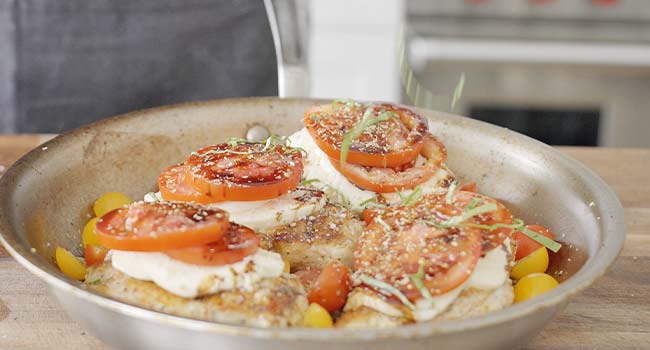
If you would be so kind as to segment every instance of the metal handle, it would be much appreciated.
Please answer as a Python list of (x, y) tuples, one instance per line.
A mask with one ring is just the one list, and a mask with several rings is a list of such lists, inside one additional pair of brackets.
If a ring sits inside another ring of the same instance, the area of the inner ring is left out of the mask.
[(275, 46), (278, 75), (278, 96), (283, 97), (300, 97), (309, 95), (309, 86), (306, 45), (308, 36), (308, 14), (306, 2), (298, 0), (263, 0), (266, 10)]

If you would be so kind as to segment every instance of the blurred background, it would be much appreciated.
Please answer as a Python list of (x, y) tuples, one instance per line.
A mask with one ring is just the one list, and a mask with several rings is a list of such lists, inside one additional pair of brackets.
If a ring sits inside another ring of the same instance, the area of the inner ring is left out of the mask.
[(0, 133), (57, 133), (108, 116), (170, 103), (228, 97), (272, 95), (391, 101), (450, 111), (449, 102), (462, 74), (466, 75), (461, 98), (453, 112), (501, 125), (555, 145), (650, 147), (650, 0), (331, 0), (327, 1), (257, 0), (234, 1), (208, 0), (13, 0), (0, 1), (0, 103), (3, 113), (0, 122)]

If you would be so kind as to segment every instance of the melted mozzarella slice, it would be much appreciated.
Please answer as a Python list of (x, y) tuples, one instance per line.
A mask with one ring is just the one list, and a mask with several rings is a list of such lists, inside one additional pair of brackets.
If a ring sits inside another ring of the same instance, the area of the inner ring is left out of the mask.
[(220, 266), (204, 266), (194, 265), (175, 260), (162, 253), (156, 252), (140, 252), (111, 250), (109, 254), (113, 267), (118, 270), (133, 278), (152, 282), (169, 292), (182, 297), (189, 298), (212, 294), (222, 291), (236, 289), (252, 290), (254, 284), (261, 279), (280, 276), (284, 268), (284, 262), (279, 254), (261, 249), (237, 263)]
[(322, 209), (326, 202), (326, 198), (323, 192), (317, 190), (300, 188), (280, 197), (268, 200), (252, 201), (232, 201), (216, 203), (211, 205), (226, 210), (229, 214), (230, 221), (249, 227), (259, 232), (264, 232), (279, 226), (283, 226), (304, 218)]

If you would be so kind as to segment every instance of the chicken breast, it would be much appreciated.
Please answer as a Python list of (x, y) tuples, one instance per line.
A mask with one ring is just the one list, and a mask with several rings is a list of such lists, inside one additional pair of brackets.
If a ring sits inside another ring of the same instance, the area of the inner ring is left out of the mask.
[(321, 270), (331, 262), (337, 260), (350, 267), (352, 266), (354, 250), (359, 237), (365, 225), (354, 212), (337, 205), (327, 204), (319, 213), (297, 221), (262, 235), (262, 248), (280, 253), (284, 259), (289, 261), (292, 272), (312, 269)]
[(265, 278), (256, 283), (252, 291), (237, 290), (227, 291), (204, 297), (192, 299), (179, 297), (166, 291), (151, 282), (138, 280), (130, 277), (113, 268), (109, 261), (87, 269), (86, 283), (90, 288), (107, 295), (115, 299), (145, 308), (180, 316), (203, 320), (263, 327), (284, 327), (298, 325), (301, 321), (308, 304), (305, 291), (297, 277), (286, 274), (276, 278)]

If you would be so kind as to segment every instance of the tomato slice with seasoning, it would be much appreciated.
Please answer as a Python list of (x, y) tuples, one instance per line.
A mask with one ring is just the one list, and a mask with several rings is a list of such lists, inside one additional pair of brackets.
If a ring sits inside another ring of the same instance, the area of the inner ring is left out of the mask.
[(402, 169), (398, 169), (374, 167), (366, 167), (354, 164), (347, 163), (343, 164), (336, 159), (330, 158), (332, 165), (353, 184), (363, 189), (380, 193), (388, 193), (407, 189), (411, 189), (429, 180), (439, 169), (442, 163), (446, 160), (447, 154), (444, 145), (429, 133), (424, 140), (424, 145), (421, 152), (425, 159), (424, 163), (420, 165), (416, 164), (410, 168)]
[(164, 202), (156, 203), (136, 202), (124, 207), (113, 210), (101, 217), (96, 224), (96, 229), (100, 243), (104, 247), (110, 249), (138, 251), (162, 251), (200, 245), (219, 240), (228, 228), (228, 213), (218, 208), (210, 208), (197, 204), (182, 202)]
[(442, 294), (451, 290), (462, 284), (469, 277), (481, 255), (481, 236), (478, 230), (466, 227), (440, 228), (430, 226), (420, 221), (409, 222), (402, 225), (382, 223), (375, 221), (367, 227), (361, 236), (354, 255), (354, 268), (356, 273), (365, 275), (389, 284), (398, 289), (411, 301), (415, 301), (423, 297), (423, 293), (415, 284), (411, 276), (417, 274), (422, 263), (424, 274), (421, 279), (424, 288), (433, 296)]
[(192, 154), (186, 162), (188, 175), (187, 180), (195, 190), (217, 201), (249, 201), (271, 199), (285, 194), (298, 186), (303, 171), (302, 152), (298, 149), (283, 145), (279, 145), (256, 143), (224, 143), (206, 147)]
[(239, 225), (231, 222), (228, 229), (220, 239), (214, 242), (202, 245), (165, 251), (165, 254), (174, 259), (195, 265), (210, 266), (218, 266), (235, 263), (242, 260), (246, 257), (253, 254), (257, 251), (260, 241), (259, 237), (255, 231), (245, 226)]
[(360, 134), (352, 140), (346, 156), (346, 162), (363, 166), (378, 167), (396, 167), (413, 161), (419, 154), (423, 146), (423, 140), (429, 128), (425, 119), (411, 110), (391, 104), (368, 105), (351, 102), (335, 102), (325, 105), (315, 106), (306, 110), (304, 118), (304, 125), (320, 149), (330, 157), (337, 160), (341, 160), (341, 151), (346, 132), (362, 127), (364, 115), (368, 118), (374, 118), (390, 116), (386, 120), (380, 121), (362, 128)]
[(103, 262), (109, 250), (103, 247), (86, 244), (84, 247), (84, 257), (86, 262), (86, 266), (92, 266)]
[[(467, 208), (470, 204), (474, 207), (489, 203), (496, 203), (497, 210), (478, 215), (468, 220), (476, 224), (490, 226), (497, 224), (503, 224), (507, 225), (512, 224), (513, 220), (512, 214), (503, 204), (496, 200), (487, 196), (472, 192), (464, 191), (458, 191), (454, 197), (454, 204), (463, 209)], [(512, 228), (503, 227), (492, 230), (480, 229), (483, 240), (483, 251), (486, 253), (499, 246), (508, 238), (512, 236), (513, 232)]]
[(161, 195), (162, 198), (167, 201), (175, 201), (194, 202), (204, 204), (215, 203), (217, 200), (196, 190), (187, 180), (187, 174), (189, 166), (185, 164), (179, 164), (170, 167), (162, 171), (158, 178), (158, 184)]
[(337, 261), (334, 261), (324, 268), (313, 284), (308, 296), (309, 303), (317, 303), (331, 313), (342, 309), (345, 304), (348, 295), (351, 289), (351, 284), (350, 275), (348, 267)]

